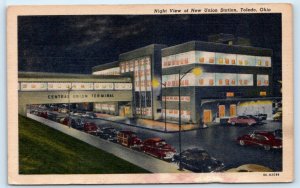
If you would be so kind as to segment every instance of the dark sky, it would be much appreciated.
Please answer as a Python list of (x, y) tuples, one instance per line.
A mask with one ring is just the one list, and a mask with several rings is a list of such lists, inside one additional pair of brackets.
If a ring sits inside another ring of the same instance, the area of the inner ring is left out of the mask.
[(271, 48), (274, 52), (273, 61), (274, 71), (276, 79), (280, 79), (281, 75), (281, 14), (223, 14), (221, 15), (145, 15), (132, 16), (120, 15), (70, 16), (21, 16), (18, 18), (19, 62), (19, 71), (26, 71), (58, 72), (69, 73), (91, 73), (91, 67), (101, 64), (117, 60), (119, 54), (154, 43), (163, 44), (170, 46), (193, 40), (207, 41), (207, 36), (211, 34), (226, 33), (234, 34), (236, 36), (245, 37), (250, 39), (253, 46)]

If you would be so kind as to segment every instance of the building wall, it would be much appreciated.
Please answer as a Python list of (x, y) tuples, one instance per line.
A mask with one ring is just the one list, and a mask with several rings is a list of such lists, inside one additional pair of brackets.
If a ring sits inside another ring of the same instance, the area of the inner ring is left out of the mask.
[[(202, 106), (202, 101), (206, 99), (213, 99), (216, 101), (223, 99), (234, 99), (225, 105), (225, 113), (230, 111), (230, 106), (239, 103), (235, 99), (244, 98), (261, 98), (263, 101), (265, 97), (272, 97), (272, 71), (271, 52), (265, 49), (251, 48), (247, 51), (244, 47), (238, 48), (237, 46), (233, 47), (226, 45), (214, 46), (204, 42), (204, 51), (200, 44), (191, 42), (161, 50), (163, 54), (162, 61), (162, 81), (167, 84), (163, 89), (163, 93), (173, 96), (178, 96), (178, 74), (182, 74), (196, 67), (201, 70), (200, 75), (195, 75), (190, 72), (183, 77), (181, 83), (181, 87), (182, 95), (190, 95), (190, 103), (182, 105), (184, 108), (191, 110), (190, 119), (193, 123), (199, 123), (203, 122), (204, 113), (203, 108), (207, 110), (211, 110), (211, 121), (218, 117), (219, 104), (209, 103)], [(245, 111), (245, 107), (236, 106), (236, 115), (240, 115), (242, 111)], [(262, 106), (267, 112), (269, 117), (272, 110), (269, 105)], [(171, 108), (174, 110), (178, 110), (178, 101), (176, 106), (171, 104), (166, 109)], [(247, 108), (250, 114), (255, 113), (248, 108)]]

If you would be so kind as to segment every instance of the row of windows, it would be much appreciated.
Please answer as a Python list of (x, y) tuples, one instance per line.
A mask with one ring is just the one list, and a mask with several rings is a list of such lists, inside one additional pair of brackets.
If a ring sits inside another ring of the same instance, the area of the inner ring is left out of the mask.
[(246, 66), (272, 67), (271, 66), (271, 57), (263, 56), (255, 56), (245, 55), (235, 54), (219, 53), (215, 52), (197, 51), (189, 51), (191, 52), (187, 52), (169, 56), (165, 57), (162, 58), (162, 68), (166, 68), (173, 67), (190, 64), (208, 64), (225, 65)]
[[(163, 96), (162, 99), (162, 101), (175, 102), (179, 101), (179, 96)], [(190, 102), (190, 96), (181, 96), (180, 99), (181, 97), (181, 102)]]
[(145, 68), (150, 69), (150, 58), (148, 57), (142, 57), (144, 58), (134, 59), (129, 61), (125, 61), (120, 63), (120, 71), (121, 73), (132, 72), (136, 70), (140, 70)]
[[(252, 86), (254, 85), (253, 76), (252, 74), (244, 74), (222, 73), (204, 73), (203, 72), (201, 76), (195, 76), (191, 73), (188, 73), (181, 81), (181, 86), (235, 86)], [(163, 75), (162, 80), (163, 78), (163, 83), (166, 83), (166, 87), (177, 87), (179, 86), (178, 75), (176, 74), (174, 75)], [(257, 81), (256, 85), (259, 86), (269, 86), (269, 76), (267, 75), (257, 75)]]
[(132, 84), (130, 83), (56, 83), (36, 82), (22, 82), (20, 83), (19, 84), (19, 90), (24, 91), (44, 91), (48, 90), (52, 91), (59, 90), (132, 90)]
[(93, 75), (120, 75), (120, 69), (119, 67), (116, 67), (108, 69), (105, 70), (93, 72)]
[[(165, 114), (166, 113), (167, 118), (176, 118), (176, 120), (179, 116), (179, 110), (168, 109), (167, 108), (165, 112), (165, 109), (162, 109), (162, 114)], [(190, 120), (191, 116), (191, 111), (189, 110), (181, 110), (181, 116), (182, 120)]]

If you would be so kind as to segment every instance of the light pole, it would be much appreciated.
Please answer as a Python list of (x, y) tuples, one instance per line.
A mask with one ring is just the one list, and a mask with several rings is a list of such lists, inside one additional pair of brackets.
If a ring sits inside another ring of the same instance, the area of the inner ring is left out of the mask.
[(165, 87), (164, 98), (165, 98), (164, 105), (164, 113), (165, 111), (164, 116), (165, 128), (164, 132), (167, 132), (167, 123), (166, 114), (167, 106), (166, 105), (167, 101), (166, 96), (167, 98), (166, 92), (167, 94), (166, 89), (166, 82), (160, 84)]
[(72, 82), (70, 87), (68, 87), (68, 125), (69, 129), (71, 127), (71, 123), (70, 108), (70, 92), (72, 88)]
[[(166, 90), (166, 80), (165, 82), (161, 82), (156, 79), (153, 79), (152, 82), (152, 86), (155, 88), (157, 88), (161, 85), (165, 87)], [(166, 104), (167, 100), (166, 102), (166, 96), (167, 92), (165, 90), (164, 94), (165, 98), (164, 107), (165, 110), (163, 111), (165, 111), (164, 116), (165, 129), (164, 132), (167, 132), (167, 127), (166, 112), (166, 106), (167, 108)]]
[(178, 117), (179, 125), (179, 129), (178, 133), (179, 139), (179, 170), (181, 171), (183, 170), (182, 165), (182, 152), (181, 135), (181, 103), (181, 81), (188, 73), (192, 71), (193, 74), (197, 76), (202, 74), (202, 70), (199, 68), (195, 68), (196, 67), (189, 69), (189, 70), (182, 74), (181, 73), (181, 72), (179, 68), (178, 79), (179, 83), (178, 84), (178, 89), (179, 105), (178, 107), (179, 111), (179, 119)]

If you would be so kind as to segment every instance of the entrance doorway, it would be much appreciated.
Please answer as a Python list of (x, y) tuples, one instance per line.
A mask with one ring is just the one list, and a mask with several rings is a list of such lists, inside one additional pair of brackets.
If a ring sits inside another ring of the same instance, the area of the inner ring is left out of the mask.
[(225, 105), (219, 105), (219, 117), (221, 118), (225, 116)]
[(210, 110), (204, 110), (203, 113), (203, 123), (207, 123), (212, 122), (212, 111)]
[(236, 104), (231, 104), (230, 107), (230, 117), (236, 116)]

